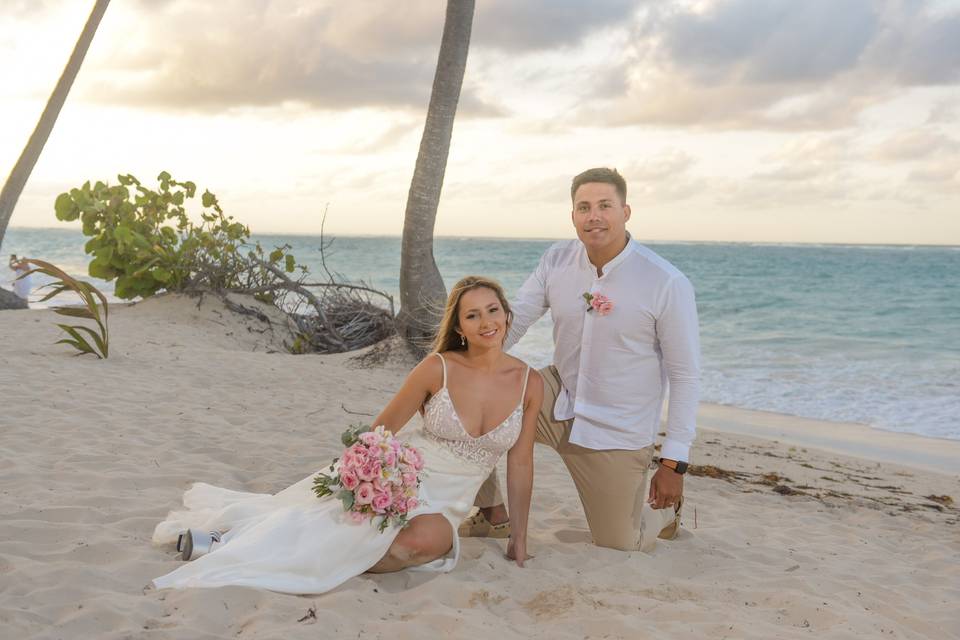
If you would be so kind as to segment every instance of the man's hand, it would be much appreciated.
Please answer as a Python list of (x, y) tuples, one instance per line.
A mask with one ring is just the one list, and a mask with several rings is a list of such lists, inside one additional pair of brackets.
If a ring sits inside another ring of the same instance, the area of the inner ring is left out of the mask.
[(523, 567), (525, 560), (534, 558), (526, 553), (526, 545), (525, 540), (519, 540), (511, 536), (508, 543), (506, 555), (508, 559), (514, 560), (519, 567)]
[(654, 510), (676, 505), (683, 493), (683, 475), (663, 466), (659, 465), (651, 481), (648, 502)]

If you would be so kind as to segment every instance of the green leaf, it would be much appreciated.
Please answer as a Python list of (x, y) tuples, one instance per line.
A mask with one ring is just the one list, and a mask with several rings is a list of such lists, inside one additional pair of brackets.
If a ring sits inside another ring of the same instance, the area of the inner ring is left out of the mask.
[(285, 255), (285, 268), (286, 272), (291, 273), (295, 270), (295, 258), (291, 255)]
[(90, 352), (85, 350), (90, 348), (89, 345), (85, 345), (79, 342), (66, 338), (57, 341), (53, 344), (68, 344), (72, 346), (78, 350), (80, 354)]
[(85, 326), (75, 326), (74, 328), (78, 331), (82, 331), (88, 334), (93, 340), (99, 352), (94, 351), (95, 354), (102, 358), (107, 358), (107, 344), (104, 338), (100, 334)]
[(50, 284), (51, 291), (44, 296), (39, 302), (44, 302), (69, 289), (70, 288), (62, 285)]
[(119, 226), (114, 231), (114, 236), (119, 242), (126, 243), (130, 243), (132, 239), (132, 232), (129, 228), (124, 226)]
[(120, 273), (109, 262), (104, 264), (99, 257), (91, 262), (88, 267), (89, 276), (109, 281), (113, 279)]
[(62, 193), (55, 199), (55, 214), (58, 220), (67, 221), (72, 221), (77, 219), (79, 215), (79, 210), (75, 205), (73, 200), (69, 193)]
[(283, 250), (279, 248), (272, 250), (269, 256), (269, 262), (272, 263), (278, 262), (283, 256)]
[(73, 307), (61, 307), (54, 309), (54, 312), (60, 315), (83, 318), (92, 320), (96, 318), (92, 312), (87, 308)]
[(207, 189), (202, 195), (202, 203), (203, 207), (210, 207), (214, 206), (217, 202), (216, 196)]
[(83, 327), (76, 327), (64, 324), (56, 324), (58, 326), (70, 335), (76, 343), (73, 345), (84, 353), (91, 353), (100, 357), (101, 357), (87, 341), (87, 340), (80, 335), (77, 329), (85, 329), (90, 332), (90, 330)]
[(350, 510), (353, 507), (355, 498), (353, 492), (348, 490), (341, 490), (336, 497), (342, 502), (344, 511)]

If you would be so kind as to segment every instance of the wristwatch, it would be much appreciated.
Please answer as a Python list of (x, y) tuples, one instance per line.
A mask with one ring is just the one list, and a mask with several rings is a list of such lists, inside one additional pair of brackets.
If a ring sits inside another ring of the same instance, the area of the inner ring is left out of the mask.
[(679, 474), (684, 474), (688, 469), (688, 463), (684, 461), (678, 461), (664, 458), (660, 458), (659, 463)]

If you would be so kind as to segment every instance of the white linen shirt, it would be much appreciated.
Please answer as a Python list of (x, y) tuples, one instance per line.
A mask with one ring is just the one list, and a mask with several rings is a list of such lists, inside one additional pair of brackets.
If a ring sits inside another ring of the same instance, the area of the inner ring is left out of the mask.
[[(554, 359), (563, 387), (556, 400), (554, 415), (558, 420), (573, 419), (570, 442), (591, 449), (640, 449), (655, 443), (663, 402), (669, 384), (668, 422), (661, 457), (688, 462), (690, 447), (695, 436), (695, 420), (699, 396), (699, 332), (694, 290), (688, 279), (674, 266), (648, 248), (629, 238), (624, 250), (603, 267), (602, 277), (590, 262), (583, 244), (578, 240), (562, 241), (550, 246), (511, 304), (514, 318), (504, 346), (510, 349), (549, 308), (553, 322)], [(602, 317), (597, 310), (589, 311), (583, 293), (605, 294), (613, 304), (613, 311)]]

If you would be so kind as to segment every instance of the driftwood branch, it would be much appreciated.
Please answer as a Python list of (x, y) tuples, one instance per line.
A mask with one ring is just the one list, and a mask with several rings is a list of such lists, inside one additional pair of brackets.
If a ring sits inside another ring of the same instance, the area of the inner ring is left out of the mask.
[(273, 265), (258, 258), (251, 254), (250, 260), (272, 273), (282, 282), (308, 300), (315, 310), (319, 319), (322, 328), (329, 331), (334, 341), (343, 346), (345, 342), (343, 337), (340, 333), (337, 328), (329, 319), (323, 304), (316, 296), (305, 287), (289, 278), (282, 270)]
[(328, 281), (310, 282), (310, 274), (301, 266), (298, 273), (289, 274), (277, 261), (267, 259), (259, 244), (245, 256), (238, 251), (204, 260), (196, 266), (184, 291), (193, 295), (215, 294), (229, 308), (239, 313), (255, 316), (272, 327), (271, 320), (260, 310), (229, 299), (230, 293), (250, 295), (281, 310), (287, 319), (291, 350), (297, 353), (310, 352), (333, 353), (359, 349), (380, 341), (396, 333), (394, 321), (394, 298), (362, 281), (355, 283), (347, 282), (328, 268), (324, 253), (331, 243), (321, 232), (320, 245), (322, 268)]

